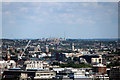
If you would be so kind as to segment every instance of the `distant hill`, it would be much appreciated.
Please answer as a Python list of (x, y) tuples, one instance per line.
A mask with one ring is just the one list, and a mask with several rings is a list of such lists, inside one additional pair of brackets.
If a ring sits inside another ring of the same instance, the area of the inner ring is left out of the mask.
[(92, 41), (115, 41), (120, 40), (120, 39), (116, 38), (112, 38), (110, 39), (66, 39), (69, 40), (79, 40)]

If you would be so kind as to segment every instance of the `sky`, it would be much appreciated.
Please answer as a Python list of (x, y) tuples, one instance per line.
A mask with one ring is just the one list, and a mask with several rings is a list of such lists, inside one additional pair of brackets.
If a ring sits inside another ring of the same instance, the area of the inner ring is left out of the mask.
[(84, 39), (103, 38), (117, 38), (118, 36), (118, 3), (114, 2), (3, 2), (2, 5), (2, 36), (3, 38), (16, 39), (23, 39), (30, 38), (34, 39), (43, 38), (58, 38), (63, 37), (75, 39)]
[(2, 3), (0, 3), (0, 40), (2, 37)]

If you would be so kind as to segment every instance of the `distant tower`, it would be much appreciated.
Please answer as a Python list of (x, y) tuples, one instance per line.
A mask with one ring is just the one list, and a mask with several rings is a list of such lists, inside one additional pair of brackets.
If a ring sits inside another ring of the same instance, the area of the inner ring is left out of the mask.
[(64, 40), (66, 40), (66, 35), (64, 31)]
[(7, 61), (11, 60), (10, 59), (10, 55), (9, 46), (8, 49), (7, 55), (6, 58), (7, 56)]
[(41, 51), (40, 45), (37, 46), (39, 52), (40, 51)]
[(55, 48), (57, 51), (58, 47), (58, 46), (59, 45), (55, 44)]
[(72, 43), (72, 51), (76, 50), (74, 48), (74, 43)]
[(48, 54), (49, 50), (48, 45), (45, 45), (45, 50)]
[[(0, 45), (0, 62), (2, 59), (2, 45)], [(0, 44), (1, 44), (1, 43), (0, 42)]]
[(66, 40), (65, 36), (64, 38), (64, 42)]

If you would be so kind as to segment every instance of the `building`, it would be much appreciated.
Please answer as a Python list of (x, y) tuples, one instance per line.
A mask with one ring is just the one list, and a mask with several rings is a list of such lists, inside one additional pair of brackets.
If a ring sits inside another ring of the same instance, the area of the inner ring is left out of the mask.
[(48, 45), (45, 45), (45, 52), (47, 52), (48, 54), (49, 50)]
[(106, 66), (105, 66), (102, 64), (96, 64), (98, 65), (93, 65), (93, 72), (95, 73), (106, 74), (107, 73), (107, 69)]
[(55, 56), (56, 56), (56, 60), (64, 62), (68, 60), (67, 59), (65, 55), (66, 54), (60, 53), (56, 53)]
[(9, 61), (11, 56), (10, 55), (9, 46), (8, 48), (6, 57), (6, 61)]
[(109, 76), (109, 80), (120, 80), (120, 67), (115, 67), (111, 68)]
[(64, 80), (72, 80), (70, 79), (74, 80), (72, 79), (77, 80), (92, 80), (92, 79), (89, 75), (90, 72), (89, 71), (93, 69), (89, 68), (53, 68), (53, 71), (56, 71), (56, 78), (58, 78)]
[(32, 60), (28, 60), (27, 62), (26, 60), (24, 64), (26, 65), (26, 69), (48, 69), (49, 65), (46, 61), (40, 61)]
[(100, 55), (83, 55), (79, 57), (79, 61), (80, 63), (84, 63), (95, 64), (102, 63), (102, 56)]
[(6, 61), (2, 60), (4, 61), (0, 61), (0, 80), (1, 80), (1, 78), (3, 74), (3, 72), (9, 68), (15, 68), (16, 66), (16, 62), (12, 60)]
[[(4, 71), (2, 78), (5, 80), (32, 80), (45, 79), (51, 79), (55, 77), (56, 75), (56, 73), (52, 71), (25, 71), (18, 69), (14, 69), (12, 70), (8, 70)], [(12, 74), (11, 75), (11, 73), (12, 73)]]
[[(78, 72), (74, 73), (74, 78), (79, 78), (77, 79), (82, 78), (91, 78), (87, 76), (86, 76), (85, 72), (81, 71), (76, 71)], [(88, 72), (88, 74), (89, 74), (89, 73)]]
[(74, 45), (74, 43), (72, 43), (72, 51), (74, 51), (75, 50)]
[(14, 68), (16, 67), (16, 62), (12, 60), (8, 60), (10, 61), (0, 61), (0, 71), (1, 69), (0, 74), (2, 74), (5, 69)]
[(36, 48), (36, 46), (30, 46), (28, 49), (30, 54), (31, 53), (36, 53), (41, 52), (40, 44), (39, 46), (38, 44)]
[(37, 80), (40, 79), (51, 79), (55, 77), (56, 75), (56, 73), (52, 71), (36, 71), (34, 79), (36, 80), (37, 78)]
[[(29, 71), (15, 70), (8, 70), (4, 71), (4, 72), (2, 76), (2, 79), (7, 80), (21, 80), (34, 79), (35, 73), (35, 71)], [(11, 75), (11, 73), (12, 73), (12, 74)]]

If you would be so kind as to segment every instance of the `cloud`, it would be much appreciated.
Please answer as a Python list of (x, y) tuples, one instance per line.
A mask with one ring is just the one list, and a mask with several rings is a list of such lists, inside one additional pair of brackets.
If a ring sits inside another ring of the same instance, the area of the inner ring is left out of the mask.
[(74, 10), (70, 8), (69, 8), (67, 9), (66, 10), (66, 11), (71, 12)]
[(35, 21), (36, 17), (37, 16), (28, 16), (30, 15), (24, 17), (27, 19), (32, 19), (33, 20), (34, 19)]
[(55, 10), (53, 8), (49, 8), (49, 11), (52, 12)]
[(15, 24), (15, 21), (11, 20), (7, 23), (11, 24)]
[(23, 7), (19, 9), (21, 10), (19, 11), (27, 12), (28, 10), (28, 8), (24, 7)]
[(75, 16), (76, 15), (72, 14), (62, 13), (64, 14), (60, 14), (59, 17), (66, 18), (74, 18)]
[(109, 15), (112, 15), (117, 13), (119, 12), (117, 12), (113, 9), (107, 9), (107, 13), (108, 11)]
[(87, 22), (91, 24), (95, 24), (96, 22), (91, 19), (92, 20), (87, 20)]
[[(76, 21), (77, 24), (95, 24), (96, 22), (92, 19), (86, 18), (88, 19), (82, 18), (78, 18)], [(75, 21), (74, 20), (74, 22), (75, 22)]]
[(83, 2), (80, 4), (82, 7), (94, 9), (98, 9), (103, 8), (103, 5), (102, 5), (97, 2)]
[(6, 6), (8, 6), (12, 3), (10, 2), (3, 2), (3, 4)]
[[(55, 23), (59, 23), (76, 24), (84, 24), (88, 23), (91, 24), (95, 24), (97, 19), (99, 21), (103, 20), (104, 19), (101, 17), (105, 16), (106, 18), (105, 14), (107, 14), (103, 11), (107, 10), (106, 11), (108, 10), (107, 15), (109, 15), (108, 12), (112, 14), (113, 11), (114, 13), (114, 10), (110, 8), (110, 10), (106, 7), (106, 5), (101, 4), (102, 3), (92, 2), (94, 3), (88, 2), (68, 3), (62, 2), (64, 3), (52, 2), (49, 2), (45, 3), (33, 3), (25, 4), (27, 3), (18, 4), (20, 3), (15, 3), (15, 5), (19, 4), (20, 5), (16, 7), (19, 7), (19, 9), (15, 7), (16, 8), (12, 7), (13, 8), (9, 9), (10, 5), (9, 5), (8, 9), (4, 10), (6, 11), (5, 13), (6, 15), (10, 15), (9, 11), (10, 12), (13, 12), (14, 11), (15, 16), (12, 17), (19, 17), (20, 14), (23, 20), (25, 18), (28, 20), (33, 20), (34, 18), (34, 21), (39, 22), (52, 23), (50, 22)], [(22, 12), (28, 12), (26, 13), (20, 13)], [(102, 18), (102, 19), (98, 19), (98, 18)], [(107, 5), (108, 7), (110, 5)], [(91, 18), (88, 17), (91, 16)], [(104, 5), (105, 7), (103, 7)]]
[(11, 15), (11, 12), (10, 11), (6, 11), (2, 14), (9, 16)]
[(84, 7), (88, 7), (90, 5), (87, 3), (82, 3), (80, 4)]
[[(108, 28), (112, 28), (111, 26), (116, 27), (113, 25), (117, 23), (112, 22), (112, 21), (116, 19), (116, 16), (114, 16), (115, 11), (117, 12), (116, 8), (112, 8), (114, 7), (112, 5), (115, 3), (94, 3), (96, 2), (90, 3), (77, 2), (71, 3), (65, 2), (61, 3), (48, 2), (44, 3), (9, 3), (4, 5), (3, 12), (6, 15), (3, 15), (3, 23), (4, 21), (5, 25), (3, 25), (6, 31), (3, 33), (8, 34), (8, 33), (15, 34), (19, 34), (24, 32), (24, 30), (26, 34), (22, 34), (26, 36), (27, 36), (27, 33), (31, 33), (31, 29), (34, 34), (38, 29), (38, 33), (36, 34), (41, 34), (42, 31), (46, 30), (47, 33), (56, 35), (56, 32), (61, 32), (62, 34), (63, 30), (69, 31), (67, 32), (72, 34), (69, 35), (74, 36), (75, 33), (77, 37), (78, 36), (80, 36), (77, 34), (85, 33), (84, 31), (85, 29), (87, 33), (93, 32), (91, 31), (97, 31), (93, 34), (95, 34), (98, 36), (100, 36), (96, 34), (99, 32), (101, 33), (105, 33)], [(111, 22), (112, 23), (105, 23), (109, 20), (111, 20)], [(27, 30), (29, 27), (30, 31), (29, 29), (26, 33), (26, 28)], [(80, 32), (82, 33), (77, 33), (77, 31)], [(12, 26), (12, 28), (10, 27), (8, 26)], [(114, 30), (114, 27), (113, 29), (110, 30)], [(115, 33), (114, 31), (111, 32)], [(17, 30), (17, 31), (15, 30), (16, 28)], [(52, 30), (51, 31), (51, 32), (48, 31)], [(11, 15), (10, 17), (8, 16)], [(84, 36), (86, 36), (85, 34)], [(12, 30), (9, 30), (10, 29)], [(82, 31), (79, 31), (80, 30)], [(17, 32), (14, 32), (15, 31)]]
[(79, 18), (75, 21), (80, 24), (84, 23), (84, 20), (80, 18)]

